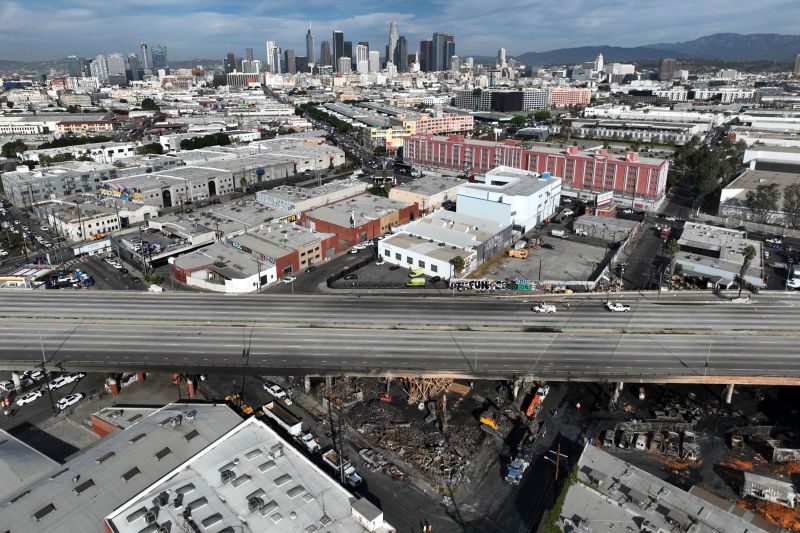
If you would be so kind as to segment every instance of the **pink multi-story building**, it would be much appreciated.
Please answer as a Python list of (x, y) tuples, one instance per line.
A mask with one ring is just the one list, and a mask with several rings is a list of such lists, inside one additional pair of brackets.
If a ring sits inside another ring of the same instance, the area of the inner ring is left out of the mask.
[(443, 136), (415, 135), (405, 139), (403, 157), (407, 163), (441, 167), (465, 172), (469, 174), (483, 173), (501, 165), (541, 173), (549, 172), (553, 176), (561, 177), (563, 186), (562, 195), (588, 198), (593, 194), (612, 191), (616, 201), (621, 204), (645, 208), (657, 206), (664, 198), (669, 163), (667, 159), (641, 157), (637, 152), (614, 153), (604, 149), (590, 150), (580, 150), (575, 146), (560, 147), (542, 144), (525, 144), (512, 140), (495, 142), (466, 139), (460, 135)]
[(433, 115), (420, 117), (416, 122), (416, 134), (423, 134), (432, 135), (444, 133), (466, 132), (474, 129), (474, 118), (472, 115), (450, 114), (444, 114), (440, 116)]
[(551, 88), (549, 91), (549, 99), (551, 107), (566, 107), (572, 105), (587, 105), (590, 103), (591, 95), (591, 90), (587, 88), (568, 88)]

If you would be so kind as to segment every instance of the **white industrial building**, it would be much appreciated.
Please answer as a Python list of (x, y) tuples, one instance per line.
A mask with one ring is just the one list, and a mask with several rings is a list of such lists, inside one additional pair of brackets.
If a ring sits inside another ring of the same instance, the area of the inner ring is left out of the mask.
[(23, 160), (40, 161), (40, 156), (52, 157), (64, 154), (71, 154), (74, 159), (79, 159), (82, 157), (87, 157), (96, 162), (101, 163), (113, 163), (121, 159), (135, 156), (137, 152), (137, 143), (129, 142), (108, 142), (106, 143), (98, 143), (33, 150), (23, 152), (21, 156)]
[(680, 250), (676, 256), (676, 268), (688, 276), (704, 280), (709, 284), (730, 287), (736, 281), (743, 263), (743, 249), (750, 244), (755, 248), (756, 254), (744, 276), (745, 281), (757, 287), (764, 287), (763, 272), (763, 250), (761, 241), (746, 239), (746, 233), (742, 231), (690, 222), (686, 222), (679, 242)]
[(547, 173), (541, 174), (500, 165), (483, 175), (476, 176), (476, 182), (459, 186), (457, 198), (457, 211), (466, 215), (490, 219), (502, 224), (519, 227), (523, 233), (552, 216), (560, 202), (562, 180)]
[[(495, 221), (440, 209), (431, 214), (404, 226), (401, 231), (379, 242), (378, 255), (386, 262), (410, 269), (422, 268), (427, 276), (440, 276), (448, 279), (458, 275), (466, 275), (486, 260), (507, 247), (511, 239), (511, 226)], [(457, 257), (462, 257), (466, 263), (462, 273), (455, 272), (451, 261)]]

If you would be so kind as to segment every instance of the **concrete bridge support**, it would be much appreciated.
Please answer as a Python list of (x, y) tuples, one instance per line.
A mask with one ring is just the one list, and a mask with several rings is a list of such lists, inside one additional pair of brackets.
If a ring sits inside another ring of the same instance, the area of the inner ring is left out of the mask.
[(619, 397), (620, 394), (624, 387), (624, 382), (619, 382), (615, 384), (614, 389), (611, 400), (612, 404), (614, 404), (618, 401)]
[(727, 385), (727, 387), (725, 401), (726, 404), (730, 404), (732, 402), (732, 398), (734, 391), (734, 383), (733, 385), (732, 383)]
[(515, 379), (517, 380), (514, 380), (513, 391), (513, 398), (514, 402), (517, 402), (519, 398), (519, 393), (521, 389), (523, 384), (523, 380), (519, 379)]
[(19, 371), (12, 371), (11, 376), (12, 374), (12, 381), (14, 384), (15, 389), (18, 390), (21, 388), (21, 375)]
[(305, 376), (304, 379), (304, 390), (307, 395), (311, 392), (311, 380), (310, 376)]

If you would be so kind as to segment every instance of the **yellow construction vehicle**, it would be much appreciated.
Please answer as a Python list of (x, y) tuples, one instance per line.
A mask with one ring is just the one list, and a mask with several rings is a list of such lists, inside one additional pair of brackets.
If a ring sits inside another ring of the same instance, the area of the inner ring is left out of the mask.
[(525, 248), (517, 250), (510, 250), (508, 253), (509, 256), (514, 258), (525, 259), (529, 256), (529, 250)]
[(252, 415), (254, 411), (252, 407), (246, 404), (245, 403), (240, 393), (233, 393), (225, 397), (225, 402), (230, 406), (235, 409), (243, 416), (248, 416)]

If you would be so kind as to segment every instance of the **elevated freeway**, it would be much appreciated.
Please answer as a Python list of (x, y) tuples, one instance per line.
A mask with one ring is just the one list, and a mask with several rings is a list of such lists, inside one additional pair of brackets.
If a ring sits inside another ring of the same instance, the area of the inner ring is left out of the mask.
[(761, 294), (749, 303), (734, 303), (704, 295), (677, 293), (659, 298), (627, 294), (614, 297), (633, 306), (629, 313), (610, 313), (604, 308), (605, 294), (552, 299), (559, 312), (540, 316), (529, 310), (537, 299), (480, 297), (431, 298), (334, 296), (288, 297), (82, 292), (0, 293), (0, 367), (20, 370), (43, 364), (52, 369), (103, 371), (132, 370), (327, 375), (347, 374), (529, 378), (554, 380), (800, 384), (800, 300), (789, 293)]

